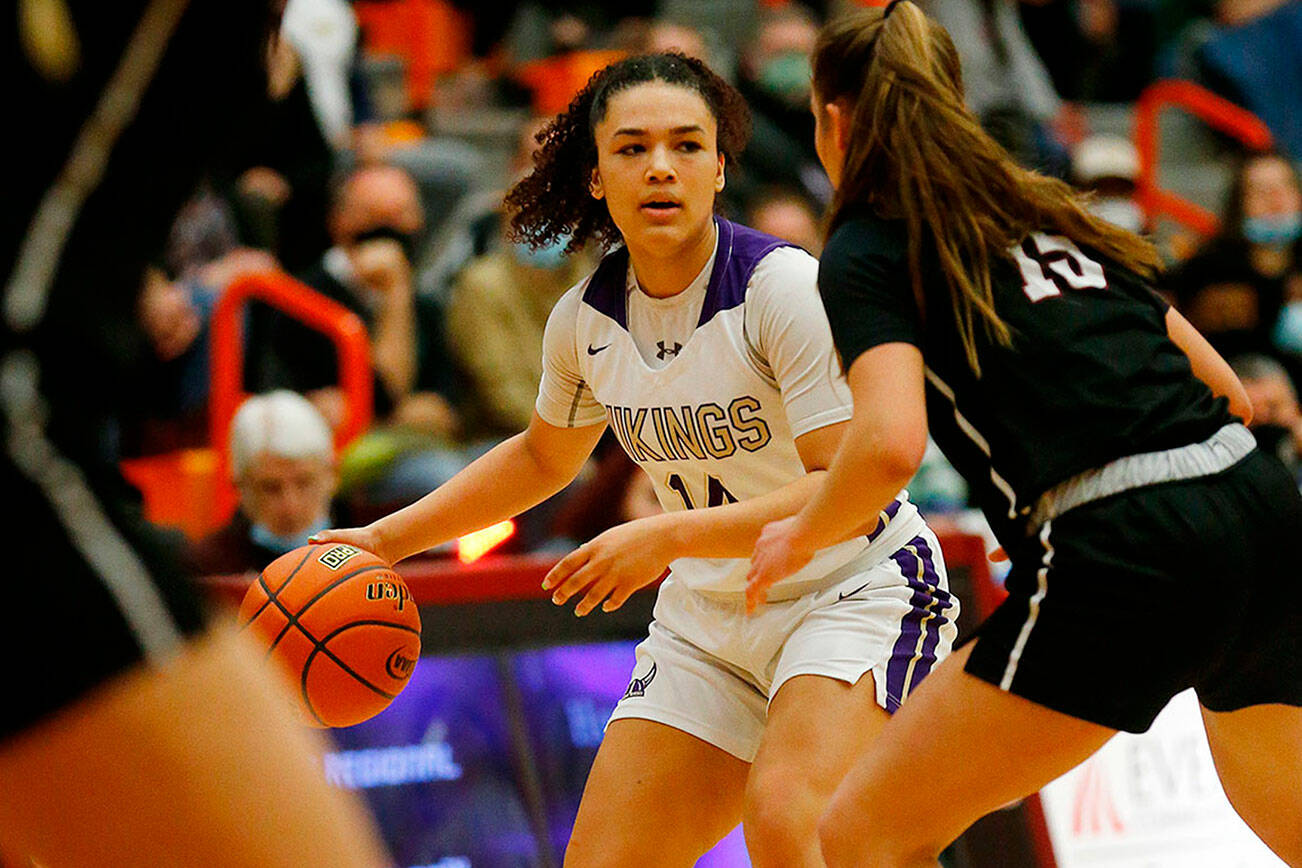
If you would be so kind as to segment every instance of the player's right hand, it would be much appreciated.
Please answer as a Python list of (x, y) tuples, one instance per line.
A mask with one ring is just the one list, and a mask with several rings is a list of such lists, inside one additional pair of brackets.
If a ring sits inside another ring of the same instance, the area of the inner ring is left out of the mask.
[(383, 544), (377, 533), (369, 527), (361, 528), (329, 529), (313, 533), (308, 539), (308, 543), (315, 544), (344, 543), (371, 553), (392, 566), (394, 559), (383, 550)]

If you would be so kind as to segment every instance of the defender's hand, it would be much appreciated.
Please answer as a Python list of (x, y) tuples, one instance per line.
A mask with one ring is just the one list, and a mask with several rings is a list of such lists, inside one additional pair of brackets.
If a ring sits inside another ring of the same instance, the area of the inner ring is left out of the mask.
[(796, 515), (790, 517), (767, 524), (763, 529), (752, 554), (750, 570), (747, 577), (746, 606), (748, 613), (753, 613), (761, 603), (765, 602), (767, 589), (780, 580), (794, 573), (809, 563), (815, 551), (803, 543)]

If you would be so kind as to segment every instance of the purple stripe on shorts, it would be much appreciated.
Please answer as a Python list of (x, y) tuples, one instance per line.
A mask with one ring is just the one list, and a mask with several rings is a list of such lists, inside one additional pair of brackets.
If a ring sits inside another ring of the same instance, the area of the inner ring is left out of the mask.
[[(918, 536), (891, 556), (899, 567), (912, 591), (909, 611), (901, 621), (900, 633), (893, 647), (887, 668), (886, 711), (893, 713), (907, 693), (927, 675), (935, 662), (941, 628), (947, 619), (944, 614), (952, 605), (952, 596), (940, 587), (932, 550), (924, 537)], [(923, 623), (930, 617), (931, 623), (920, 650), (919, 643)], [(909, 668), (917, 653), (917, 659), (910, 679)], [(910, 548), (917, 550), (916, 556)]]
[(874, 541), (884, 532), (890, 521), (894, 519), (900, 510), (902, 503), (897, 499), (891, 502), (882, 512), (874, 529), (867, 537), (870, 542)]
[(937, 661), (936, 651), (941, 638), (941, 629), (948, 620), (947, 614), (953, 606), (952, 596), (948, 591), (940, 587), (940, 580), (935, 568), (935, 556), (925, 538), (920, 536), (915, 541), (924, 566), (924, 580), (929, 586), (929, 592), (934, 604), (929, 608), (932, 615), (931, 627), (921, 650), (921, 658), (915, 668), (910, 690), (914, 687), (928, 674)]

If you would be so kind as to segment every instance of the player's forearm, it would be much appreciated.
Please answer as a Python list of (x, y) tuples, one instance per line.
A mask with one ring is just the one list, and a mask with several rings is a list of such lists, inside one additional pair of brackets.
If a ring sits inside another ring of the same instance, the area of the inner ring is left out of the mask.
[(673, 557), (698, 557), (739, 558), (749, 557), (764, 525), (794, 514), (800, 510), (817, 490), (825, 471), (812, 471), (782, 487), (758, 497), (726, 505), (669, 513), (656, 518), (663, 524), (673, 549)]
[(802, 548), (809, 550), (821, 549), (852, 537), (877, 516), (904, 487), (916, 472), (917, 463), (901, 459), (892, 449), (877, 448), (872, 439), (857, 439), (853, 428), (847, 435), (831, 466), (821, 479), (822, 484), (798, 513), (798, 533)]
[(394, 562), (466, 534), (492, 525), (525, 511), (558, 491), (571, 481), (574, 474), (544, 464), (530, 450), (523, 432), (503, 442), (469, 465), (446, 483), (414, 503), (372, 523), (371, 528), (380, 539), (381, 556)]

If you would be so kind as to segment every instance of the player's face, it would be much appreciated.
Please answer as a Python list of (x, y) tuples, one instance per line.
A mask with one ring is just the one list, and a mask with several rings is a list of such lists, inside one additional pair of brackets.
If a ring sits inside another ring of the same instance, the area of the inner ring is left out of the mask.
[(613, 221), (631, 248), (659, 248), (667, 253), (695, 241), (711, 227), (715, 196), (724, 187), (724, 159), (717, 149), (717, 121), (703, 98), (690, 88), (653, 80), (624, 89), (610, 98), (605, 116), (593, 130), (599, 159), (591, 181), (592, 196), (605, 200)]
[(335, 483), (334, 470), (327, 461), (319, 458), (296, 459), (264, 453), (251, 460), (239, 481), (242, 508), (252, 523), (264, 525), (274, 534), (288, 536), (304, 533), (327, 514)]

